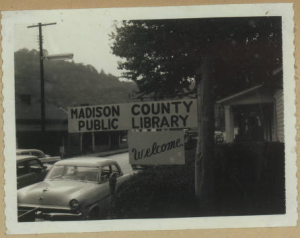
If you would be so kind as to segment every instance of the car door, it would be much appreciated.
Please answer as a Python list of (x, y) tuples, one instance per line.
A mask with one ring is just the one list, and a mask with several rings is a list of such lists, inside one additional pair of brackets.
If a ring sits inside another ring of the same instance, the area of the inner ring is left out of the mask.
[(47, 172), (45, 168), (42, 164), (39, 159), (31, 159), (33, 160), (29, 160), (28, 163), (30, 172), (34, 173), (34, 175), (32, 179), (32, 183), (36, 183), (42, 181), (45, 177)]
[(30, 171), (28, 161), (22, 161), (17, 163), (17, 188), (19, 189), (32, 184), (33, 183), (35, 183), (32, 181), (35, 181), (35, 173)]
[(42, 163), (46, 163), (47, 162), (47, 158), (46, 157), (42, 152), (36, 151), (31, 151), (31, 155), (32, 155), (38, 158)]
[(116, 187), (116, 191), (120, 185), (127, 179), (127, 176), (122, 174), (121, 169), (117, 166), (113, 164), (111, 166), (112, 173), (115, 173), (117, 177)]
[(100, 199), (98, 204), (100, 212), (100, 214), (104, 214), (106, 213), (109, 206), (110, 200), (110, 194), (109, 181), (109, 177), (112, 172), (111, 169), (112, 168), (109, 165), (101, 167), (100, 175), (101, 191), (99, 191), (99, 197)]

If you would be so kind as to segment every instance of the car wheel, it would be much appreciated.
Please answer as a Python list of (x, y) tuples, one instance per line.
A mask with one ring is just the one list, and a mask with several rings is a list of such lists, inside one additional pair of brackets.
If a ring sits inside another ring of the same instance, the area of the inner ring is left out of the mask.
[(87, 220), (95, 220), (99, 219), (99, 210), (96, 208), (95, 208), (91, 210), (87, 217)]

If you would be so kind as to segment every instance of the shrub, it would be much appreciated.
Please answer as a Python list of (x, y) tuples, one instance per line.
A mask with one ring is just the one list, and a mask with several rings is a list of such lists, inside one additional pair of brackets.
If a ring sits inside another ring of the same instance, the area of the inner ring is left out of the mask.
[[(109, 218), (144, 218), (167, 217), (173, 217), (177, 215), (176, 207), (183, 204), (187, 204), (194, 199), (194, 155), (195, 151), (187, 151), (185, 156), (186, 160), (186, 165), (157, 166), (149, 168), (140, 173), (133, 175), (132, 179), (121, 185), (109, 210)], [(183, 214), (181, 211), (179, 215)], [(185, 215), (189, 216), (190, 214)]]
[(109, 218), (152, 218), (185, 217), (208, 215), (243, 215), (264, 214), (285, 213), (284, 193), (284, 144), (280, 143), (253, 143), (232, 143), (216, 145), (214, 161), (215, 167), (214, 171), (215, 187), (215, 199), (213, 207), (207, 207), (207, 211), (199, 211), (194, 209), (196, 204), (194, 190), (195, 184), (194, 177), (195, 165), (194, 167), (195, 153), (195, 149), (185, 151), (186, 165), (157, 166), (149, 168), (142, 172), (134, 175), (132, 179), (121, 185), (113, 200), (109, 209)]
[(251, 142), (246, 143), (231, 143), (218, 145), (215, 150), (216, 168), (217, 172), (216, 181), (216, 196), (219, 200), (218, 204), (221, 211), (226, 215), (231, 214), (233, 209), (235, 211), (234, 215), (270, 214), (281, 213), (285, 213), (285, 195), (284, 156), (284, 144), (279, 142), (269, 142), (265, 143)]

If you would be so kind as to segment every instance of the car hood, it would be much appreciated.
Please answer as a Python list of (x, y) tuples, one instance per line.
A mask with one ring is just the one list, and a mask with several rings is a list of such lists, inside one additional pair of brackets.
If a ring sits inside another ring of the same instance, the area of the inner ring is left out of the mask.
[(39, 160), (43, 163), (54, 163), (62, 159), (61, 158), (60, 156), (51, 156), (53, 157), (49, 157), (39, 158)]
[(61, 181), (57, 180), (53, 181), (48, 180), (26, 187), (22, 189), (18, 190), (18, 204), (27, 204), (48, 205), (65, 206), (69, 206), (70, 200), (75, 199), (80, 200), (80, 196), (81, 197), (91, 189), (95, 188), (95, 186), (99, 186), (99, 184), (86, 182), (67, 180), (69, 181)]

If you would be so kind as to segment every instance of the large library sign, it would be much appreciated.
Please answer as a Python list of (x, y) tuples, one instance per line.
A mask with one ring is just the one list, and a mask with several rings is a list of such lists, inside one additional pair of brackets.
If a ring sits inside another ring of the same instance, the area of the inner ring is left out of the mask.
[(137, 103), (119, 104), (103, 105), (79, 107), (74, 107), (68, 108), (68, 129), (70, 133), (92, 132), (103, 131), (131, 130), (134, 129), (177, 129), (197, 127), (196, 99), (188, 99), (186, 100), (162, 101), (141, 102)]
[[(188, 99), (186, 100), (162, 101), (141, 102), (137, 103), (119, 104), (103, 105), (79, 107), (74, 107), (68, 108), (68, 129), (70, 133), (128, 130), (128, 138), (129, 158), (130, 164), (150, 165), (151, 164), (185, 164), (184, 153), (184, 132), (180, 129), (197, 127), (197, 108), (195, 99)], [(175, 131), (139, 132), (132, 132), (141, 129), (179, 129)]]

